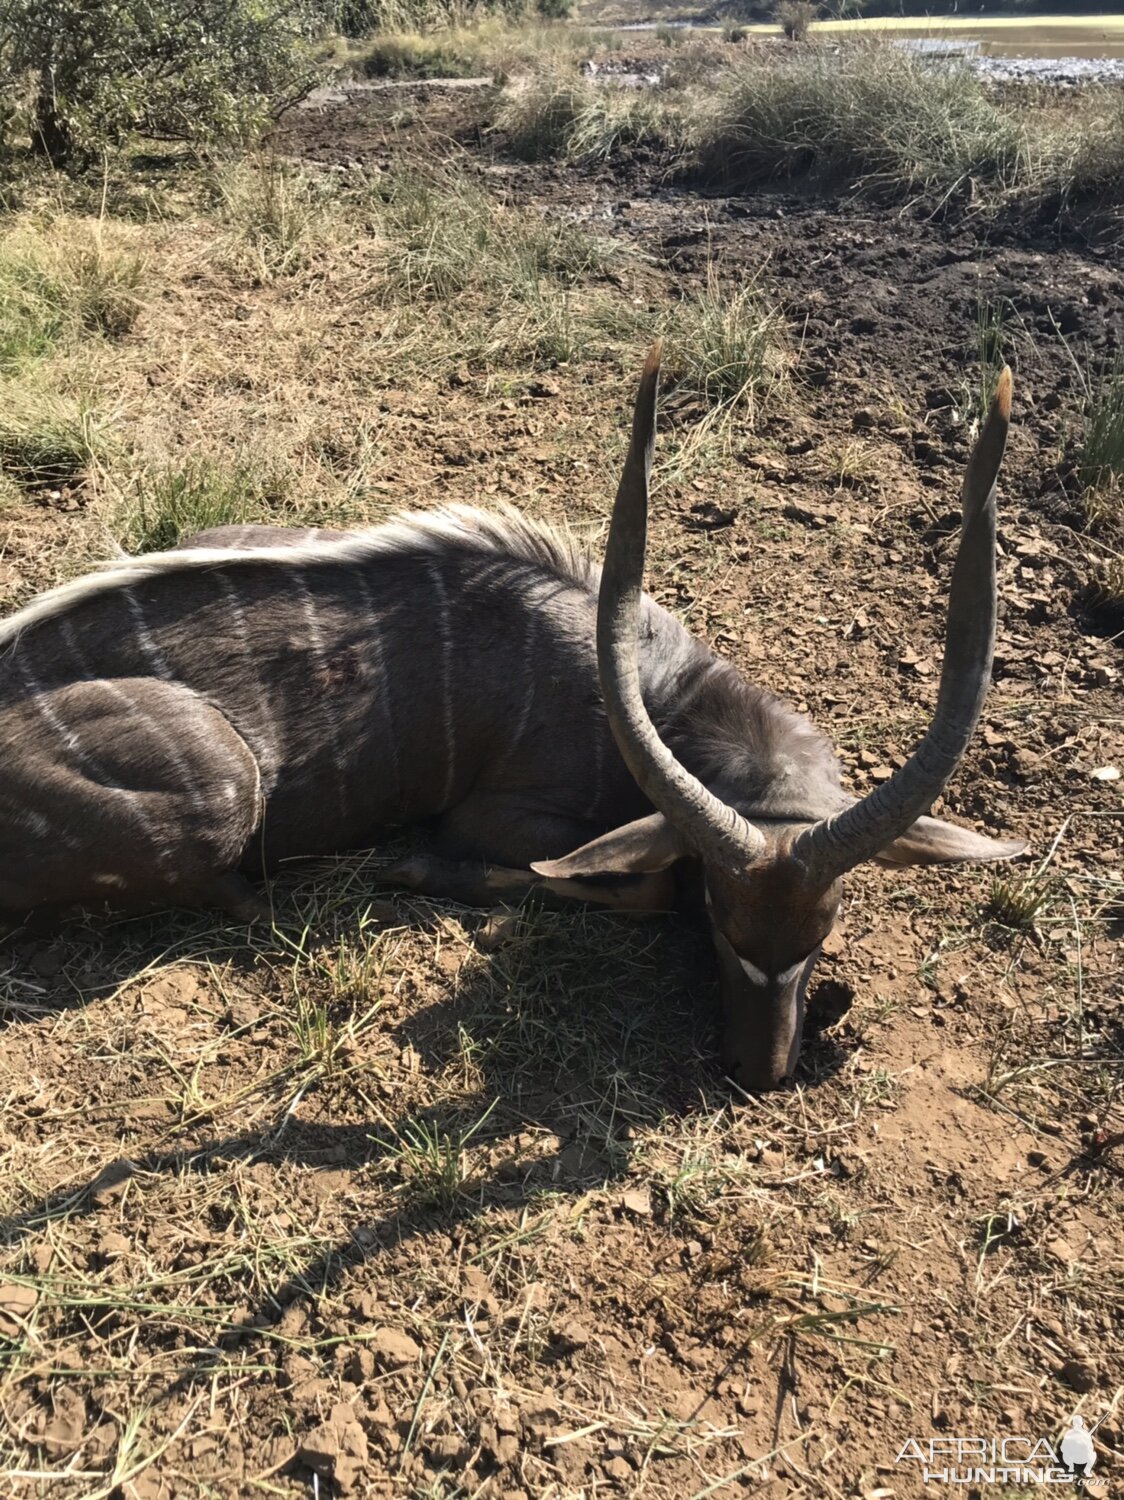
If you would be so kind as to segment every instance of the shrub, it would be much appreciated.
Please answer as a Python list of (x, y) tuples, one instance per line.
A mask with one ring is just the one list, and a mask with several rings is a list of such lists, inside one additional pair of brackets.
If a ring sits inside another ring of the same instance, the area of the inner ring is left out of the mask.
[(314, 78), (305, 41), (313, 21), (304, 0), (276, 0), (266, 7), (253, 0), (69, 0), (0, 0), (4, 70), (9, 80), (30, 76), (34, 98), (29, 126), (34, 146), (58, 166), (81, 166), (136, 133), (159, 139), (203, 142), (252, 138), (272, 115), (304, 94)]
[(372, 39), (362, 58), (362, 69), (367, 77), (413, 78), (473, 77), (480, 68), (480, 61), (467, 51), (459, 49), (454, 41), (444, 36), (416, 33), (378, 35)]
[(811, 25), (816, 17), (816, 7), (807, 0), (779, 0), (776, 9), (776, 18), (784, 35), (790, 40), (803, 42), (807, 39)]
[[(488, 15), (499, 14), (512, 21), (521, 20), (532, 7), (529, 0), (335, 0), (327, 8), (327, 20), (332, 28), (344, 36), (355, 39), (366, 37), (378, 32), (412, 32), (459, 26)], [(544, 18), (562, 18), (570, 12), (570, 0), (538, 0), (533, 8)]]
[(991, 103), (979, 79), (963, 66), (929, 62), (896, 48), (853, 46), (834, 56), (813, 52), (783, 67), (751, 57), (732, 67), (696, 126), (701, 166), (712, 176), (735, 185), (814, 172), (834, 186), (858, 186), (890, 198), (920, 194), (940, 200), (974, 177), (1003, 188), (1016, 185), (1025, 166), (1025, 137), (1017, 120)]
[(512, 151), (530, 161), (562, 155), (576, 161), (604, 160), (626, 147), (644, 143), (663, 143), (676, 136), (676, 114), (666, 98), (653, 90), (628, 88), (609, 84), (594, 84), (560, 69), (547, 69), (517, 79), (502, 93), (493, 122), (506, 137)]

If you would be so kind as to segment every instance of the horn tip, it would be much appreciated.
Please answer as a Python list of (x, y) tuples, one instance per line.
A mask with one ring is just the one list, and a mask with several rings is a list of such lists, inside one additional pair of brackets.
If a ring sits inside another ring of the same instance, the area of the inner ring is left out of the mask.
[(663, 346), (663, 338), (657, 338), (651, 346), (644, 365), (643, 376), (648, 377), (658, 374), (662, 360)]
[(998, 379), (992, 408), (1005, 423), (1010, 420), (1013, 388), (1013, 376), (1009, 365), (1005, 365)]

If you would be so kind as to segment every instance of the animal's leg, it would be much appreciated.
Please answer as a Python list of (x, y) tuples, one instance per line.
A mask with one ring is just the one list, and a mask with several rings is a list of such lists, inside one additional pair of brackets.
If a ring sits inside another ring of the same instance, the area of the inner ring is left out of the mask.
[(458, 862), (421, 854), (401, 861), (378, 874), (378, 884), (410, 889), (420, 893), (452, 900), (468, 906), (516, 905), (533, 895), (554, 904), (588, 903), (623, 912), (647, 913), (671, 910), (674, 905), (674, 880), (670, 871), (604, 881), (582, 880), (545, 880), (529, 871), (488, 865), (478, 861)]
[(412, 890), (422, 894), (452, 900), (468, 906), (491, 906), (501, 902), (517, 905), (543, 883), (532, 871), (485, 865), (482, 861), (454, 861), (431, 855), (423, 854), (409, 857), (379, 872), (375, 878), (378, 885)]
[(233, 875), (262, 817), (262, 800), (258, 768), (248, 746), (219, 710), (185, 686), (149, 679), (82, 681), (32, 693), (6, 710), (2, 728), (7, 747), (0, 803), (0, 907), (24, 909), (69, 903), (219, 905), (246, 917), (246, 887)]
[(273, 914), (269, 901), (257, 893), (244, 876), (233, 870), (216, 877), (210, 887), (208, 904), (227, 912), (238, 920), (253, 923), (260, 921), (271, 922)]

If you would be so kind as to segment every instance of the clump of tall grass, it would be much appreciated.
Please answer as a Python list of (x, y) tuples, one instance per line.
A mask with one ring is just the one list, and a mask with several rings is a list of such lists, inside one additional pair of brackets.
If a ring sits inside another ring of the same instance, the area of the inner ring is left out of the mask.
[(367, 78), (422, 79), (472, 77), (478, 74), (482, 65), (481, 57), (475, 49), (459, 47), (454, 37), (444, 33), (399, 33), (374, 36), (363, 48), (361, 57), (356, 59)]
[(169, 464), (136, 473), (120, 496), (110, 525), (117, 539), (126, 550), (134, 553), (167, 550), (195, 532), (219, 526), (277, 519), (276, 510), (287, 494), (287, 475), (258, 455), (223, 464), (207, 456), (195, 456), (177, 464)]
[(80, 478), (94, 460), (100, 445), (101, 426), (89, 406), (82, 400), (62, 394), (26, 378), (0, 381), (0, 466), (8, 478), (27, 488), (38, 489), (70, 483)]
[(571, 0), (335, 0), (335, 4), (326, 7), (332, 30), (347, 38), (365, 38), (377, 33), (468, 29), (498, 27), (509, 30), (567, 19), (572, 9)]
[(329, 60), (343, 71), (370, 77), (416, 78), (490, 76), (503, 83), (520, 71), (567, 67), (576, 70), (582, 60), (597, 52), (620, 50), (622, 40), (612, 33), (573, 26), (560, 27), (538, 20), (515, 24), (506, 17), (488, 16), (472, 22), (429, 30), (407, 25), (400, 29), (382, 30), (360, 42), (337, 44)]
[(376, 209), (381, 215), (388, 244), (385, 263), (388, 295), (443, 301), (471, 288), (504, 298), (533, 295), (544, 282), (567, 286), (603, 269), (606, 248), (577, 226), (548, 216), (535, 209), (503, 205), (457, 170), (406, 169), (386, 176), (376, 185)]
[(1099, 376), (1086, 380), (1082, 430), (1077, 458), (1077, 475), (1084, 497), (1086, 511), (1093, 520), (1124, 521), (1124, 357), (1118, 356), (1111, 366)]
[(26, 361), (49, 354), (62, 340), (86, 334), (119, 337), (130, 330), (140, 310), (139, 288), (144, 274), (144, 257), (108, 241), (104, 224), (60, 218), (45, 227), (23, 222), (0, 240), (0, 369), (11, 371)]
[(976, 316), (976, 379), (975, 390), (968, 393), (963, 405), (965, 417), (980, 423), (985, 420), (991, 405), (999, 377), (1006, 363), (1005, 348), (1008, 337), (1008, 306), (1001, 300), (994, 302), (984, 296), (977, 299)]
[(271, 157), (241, 160), (224, 168), (214, 180), (220, 216), (234, 233), (233, 261), (263, 284), (303, 268), (320, 236), (329, 233), (336, 206), (336, 184), (332, 179), (310, 173)]
[(681, 133), (675, 101), (671, 95), (646, 88), (633, 88), (610, 83), (595, 83), (563, 70), (543, 70), (515, 79), (502, 94), (493, 121), (514, 153), (530, 161), (562, 156), (576, 162), (602, 161), (628, 148), (643, 144), (662, 145), (673, 143)]
[(695, 142), (701, 167), (710, 177), (738, 185), (814, 173), (833, 187), (857, 187), (888, 197), (922, 196), (939, 201), (976, 179), (1003, 189), (1015, 186), (1025, 165), (1025, 135), (1017, 119), (991, 103), (980, 80), (964, 66), (921, 59), (903, 50), (884, 46), (849, 46), (837, 54), (811, 50), (783, 66), (751, 56), (736, 63), (719, 82), (714, 99), (698, 116)]
[(738, 286), (724, 285), (718, 269), (711, 265), (704, 286), (688, 293), (667, 317), (661, 330), (667, 340), (665, 365), (668, 382), (697, 394), (712, 413), (727, 414), (737, 410), (751, 419), (758, 401), (784, 377), (783, 319), (777, 309), (770, 304), (755, 281)]
[(1091, 88), (1082, 91), (1070, 108), (1047, 115), (1039, 127), (1031, 117), (1028, 130), (1034, 154), (1028, 197), (1041, 214), (1064, 218), (1076, 210), (1083, 213), (1095, 208), (1118, 209), (1124, 196), (1124, 99), (1117, 88)]

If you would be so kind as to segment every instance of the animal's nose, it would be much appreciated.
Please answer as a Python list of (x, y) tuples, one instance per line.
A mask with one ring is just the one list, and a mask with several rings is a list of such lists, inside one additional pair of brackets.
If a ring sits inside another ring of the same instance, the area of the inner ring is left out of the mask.
[(772, 1091), (785, 1085), (791, 1078), (791, 1071), (771, 1065), (768, 1061), (759, 1059), (751, 1063), (743, 1062), (731, 1064), (728, 1070), (735, 1083), (745, 1092), (755, 1094)]

